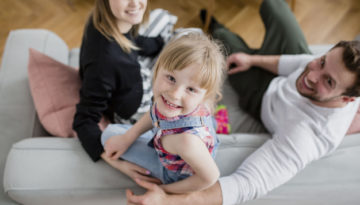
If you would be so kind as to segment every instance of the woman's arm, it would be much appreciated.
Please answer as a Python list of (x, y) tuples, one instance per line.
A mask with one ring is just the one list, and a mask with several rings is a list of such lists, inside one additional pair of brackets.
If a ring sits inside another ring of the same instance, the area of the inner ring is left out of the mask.
[(207, 188), (214, 184), (217, 180), (220, 174), (218, 169), (214, 161), (204, 143), (198, 136), (187, 133), (171, 135), (166, 136), (162, 139), (162, 143), (165, 149), (170, 153), (179, 155), (187, 164), (191, 166), (195, 174), (183, 180), (177, 181), (177, 182), (161, 186), (166, 192), (171, 193), (185, 193), (202, 190)]
[(127, 132), (122, 135), (116, 135), (111, 137), (106, 141), (104, 145), (105, 153), (106, 157), (116, 160), (123, 154), (138, 137), (153, 127), (152, 124), (149, 111), (142, 116), (140, 120), (135, 123)]
[(108, 66), (107, 61), (103, 59), (104, 51), (104, 45), (107, 41), (105, 37), (100, 34), (94, 27), (91, 20), (90, 20), (84, 31), (80, 52), (80, 68), (79, 72), (82, 82), (80, 93), (80, 101), (76, 106), (76, 112), (74, 117), (73, 128), (77, 133), (79, 139), (83, 147), (94, 162), (101, 158), (100, 156), (104, 151), (100, 138), (102, 132), (98, 125), (99, 122), (103, 114), (108, 108), (111, 97), (115, 88), (116, 75), (113, 71), (114, 67)]
[(99, 68), (93, 64), (88, 64), (89, 70), (84, 74), (82, 83), (82, 87), (80, 91), (80, 102), (76, 106), (76, 112), (74, 117), (73, 128), (77, 133), (79, 139), (82, 145), (94, 162), (100, 159), (100, 156), (104, 151), (103, 147), (100, 140), (102, 131), (100, 129), (98, 125), (103, 113), (108, 109), (108, 102), (112, 96), (112, 92), (114, 88), (113, 79), (103, 75), (98, 75), (96, 71), (102, 68)]

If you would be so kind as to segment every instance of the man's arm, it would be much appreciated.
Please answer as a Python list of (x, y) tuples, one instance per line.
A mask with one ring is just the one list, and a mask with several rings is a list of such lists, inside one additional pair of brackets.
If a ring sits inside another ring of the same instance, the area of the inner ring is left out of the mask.
[(136, 182), (139, 185), (148, 190), (144, 195), (135, 195), (129, 190), (126, 191), (127, 203), (129, 205), (166, 205), (170, 204), (175, 205), (194, 205), (192, 204), (201, 205), (222, 205), (222, 198), (220, 184), (217, 182), (212, 186), (207, 189), (197, 192), (193, 192), (188, 194), (184, 194), (174, 195), (166, 194), (158, 185), (137, 179)]
[(253, 153), (240, 165), (234, 173), (229, 176), (222, 177), (219, 181), (221, 186), (223, 200), (223, 204), (229, 204), (242, 203), (246, 201), (255, 199), (265, 195), (270, 191), (285, 183), (291, 179), (311, 162), (318, 159), (328, 153), (328, 143), (327, 139), (319, 140), (319, 137), (310, 129), (308, 124), (300, 122), (294, 119), (294, 121), (289, 120), (289, 125), (282, 128)]
[(244, 53), (234, 53), (227, 58), (227, 67), (230, 69), (228, 73), (231, 74), (248, 70), (249, 69), (253, 66), (260, 67), (266, 70), (275, 74), (278, 74), (278, 67), (280, 56), (278, 55), (251, 55)]

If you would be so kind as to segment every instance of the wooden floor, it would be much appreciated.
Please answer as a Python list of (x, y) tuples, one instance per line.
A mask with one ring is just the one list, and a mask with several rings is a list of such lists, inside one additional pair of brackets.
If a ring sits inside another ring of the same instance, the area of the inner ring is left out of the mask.
[[(25, 28), (43, 28), (51, 30), (56, 33), (67, 43), (70, 48), (79, 47), (84, 25), (93, 4), (94, 0), (0, 0), (0, 6), (1, 10), (0, 15), (0, 57), (2, 55), (6, 38), (10, 30)], [(360, 34), (360, 0), (296, 0), (294, 11), (295, 16), (301, 27), (309, 44), (324, 44), (335, 43), (340, 40), (350, 40), (354, 39), (356, 35)], [(248, 43), (252, 47), (257, 47), (261, 44), (264, 33), (264, 29), (257, 10), (262, 0), (215, 0), (215, 8), (214, 15), (219, 21), (235, 32), (241, 35)], [(208, 6), (210, 0), (150, 0), (151, 9), (160, 7), (168, 10), (179, 17), (176, 27), (197, 27), (202, 26), (198, 17), (199, 10), (204, 7)]]

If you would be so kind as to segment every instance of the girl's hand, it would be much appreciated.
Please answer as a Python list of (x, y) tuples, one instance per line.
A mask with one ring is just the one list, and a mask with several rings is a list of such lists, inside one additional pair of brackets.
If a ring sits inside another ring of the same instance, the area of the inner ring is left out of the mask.
[(162, 184), (162, 182), (158, 179), (150, 176), (150, 172), (146, 169), (130, 162), (123, 160), (117, 160), (119, 159), (114, 160), (110, 158), (108, 158), (104, 152), (101, 156), (105, 161), (113, 167), (117, 169), (128, 176), (133, 180), (135, 181), (135, 179), (140, 179), (144, 181), (153, 183), (158, 184)]
[(115, 160), (119, 159), (122, 154), (128, 149), (133, 142), (133, 138), (132, 138), (125, 133), (126, 134), (120, 135), (116, 135), (111, 137), (106, 141), (104, 145), (105, 155), (109, 158)]
[(251, 66), (250, 55), (243, 53), (234, 53), (228, 57), (226, 62), (228, 70), (228, 74), (232, 74), (245, 71), (249, 69)]
[(153, 127), (149, 111), (143, 115), (140, 120), (136, 122), (133, 126), (122, 135), (116, 135), (109, 138), (104, 144), (105, 155), (109, 158), (116, 160), (120, 158), (131, 145), (135, 142), (138, 137), (147, 131), (148, 131)]

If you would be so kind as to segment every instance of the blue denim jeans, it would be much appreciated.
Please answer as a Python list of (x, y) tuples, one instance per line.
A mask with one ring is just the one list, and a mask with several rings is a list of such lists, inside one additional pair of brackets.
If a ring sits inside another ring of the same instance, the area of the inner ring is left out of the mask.
[[(148, 145), (149, 141), (154, 137), (154, 131), (148, 131), (139, 137), (128, 149), (121, 157), (121, 159), (131, 162), (140, 166), (150, 171), (152, 176), (157, 178), (161, 180), (165, 184), (172, 183), (188, 177), (189, 175), (182, 174), (168, 170), (162, 166), (157, 153), (156, 150)], [(111, 136), (124, 134), (132, 125), (116, 124), (110, 124), (104, 131), (101, 137), (101, 141), (103, 145)]]

